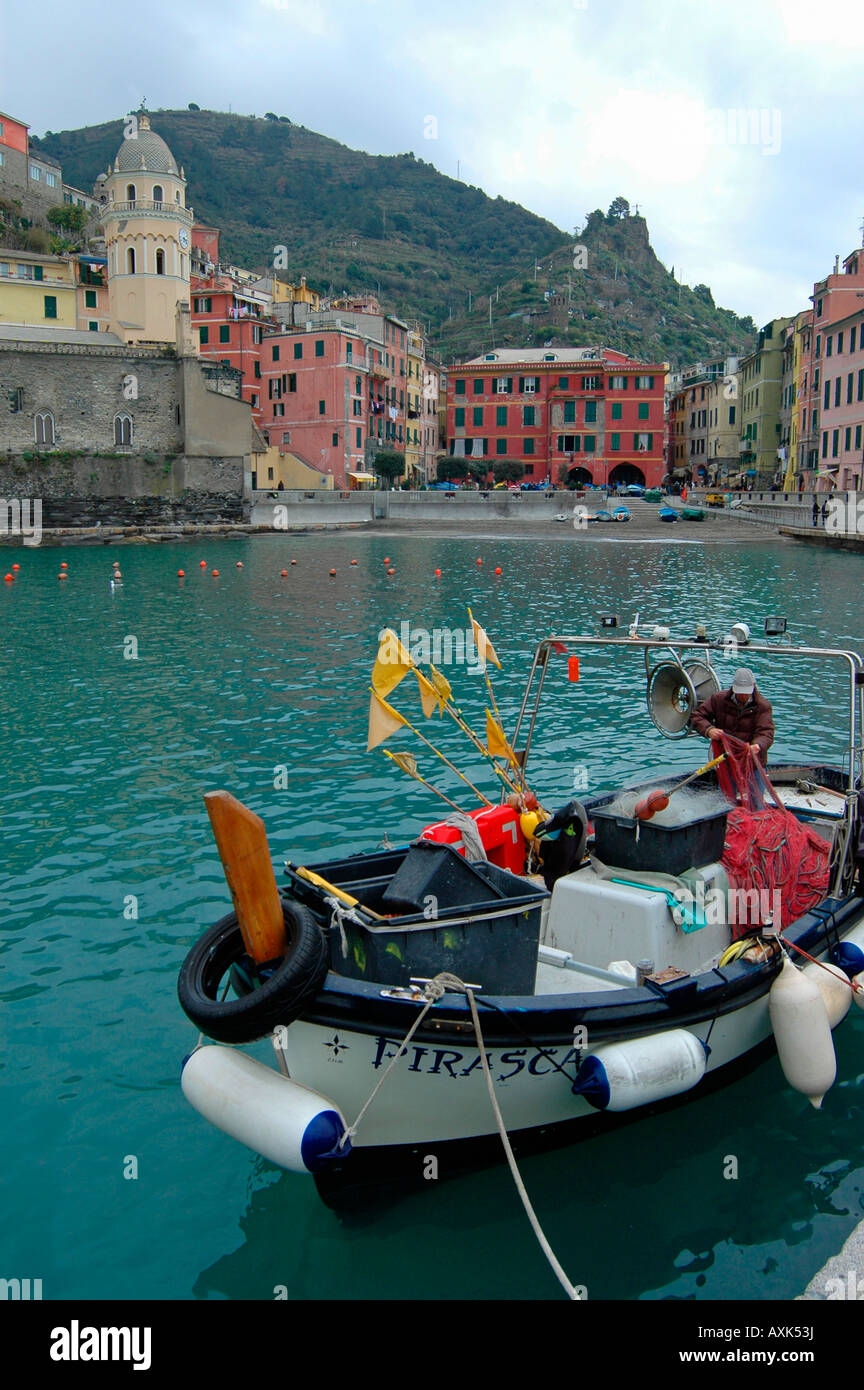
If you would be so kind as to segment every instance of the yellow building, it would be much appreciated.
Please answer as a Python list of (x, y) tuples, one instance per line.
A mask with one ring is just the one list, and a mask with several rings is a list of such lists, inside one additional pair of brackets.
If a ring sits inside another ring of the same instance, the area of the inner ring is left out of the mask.
[(812, 309), (800, 311), (794, 322), (794, 336), (792, 350), (793, 397), (790, 424), (790, 442), (783, 490), (791, 491), (795, 488), (797, 475), (803, 470), (806, 461), (801, 457), (805, 434), (802, 428), (802, 413), (805, 407), (805, 375), (808, 369), (810, 353), (810, 334), (812, 322)]
[(405, 478), (413, 487), (427, 481), (423, 465), (424, 456), (423, 443), (423, 395), (424, 381), (423, 368), (425, 352), (422, 334), (416, 326), (407, 330), (406, 389), (406, 401)]
[(55, 329), (73, 329), (77, 328), (76, 263), (73, 258), (21, 251), (0, 249), (0, 324), (18, 324)]
[(185, 205), (186, 180), (165, 141), (150, 128), (149, 115), (144, 111), (128, 118), (127, 132), (111, 169), (98, 180), (104, 199), (100, 220), (107, 247), (110, 329), (129, 343), (175, 343), (178, 305), (190, 302), (190, 251), (193, 211)]

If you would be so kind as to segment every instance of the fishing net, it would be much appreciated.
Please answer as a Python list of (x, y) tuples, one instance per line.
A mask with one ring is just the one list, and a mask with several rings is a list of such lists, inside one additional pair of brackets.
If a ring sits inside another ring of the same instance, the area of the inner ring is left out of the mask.
[(714, 756), (725, 753), (725, 762), (717, 769), (720, 788), (734, 805), (728, 815), (726, 837), (722, 863), (730, 879), (730, 920), (734, 941), (748, 934), (770, 919), (776, 926), (784, 928), (823, 900), (828, 892), (831, 848), (827, 841), (783, 806), (757, 755), (749, 745), (723, 731), (720, 741), (712, 745)]

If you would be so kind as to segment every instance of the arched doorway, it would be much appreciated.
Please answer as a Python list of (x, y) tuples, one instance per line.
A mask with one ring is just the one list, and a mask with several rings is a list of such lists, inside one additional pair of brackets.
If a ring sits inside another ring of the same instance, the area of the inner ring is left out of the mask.
[(641, 469), (632, 464), (619, 464), (614, 467), (609, 476), (609, 486), (613, 488), (631, 485), (645, 486), (646, 479)]
[(572, 487), (579, 488), (583, 487), (587, 484), (592, 484), (593, 481), (591, 473), (586, 469), (580, 466), (574, 466), (568, 470), (568, 485)]

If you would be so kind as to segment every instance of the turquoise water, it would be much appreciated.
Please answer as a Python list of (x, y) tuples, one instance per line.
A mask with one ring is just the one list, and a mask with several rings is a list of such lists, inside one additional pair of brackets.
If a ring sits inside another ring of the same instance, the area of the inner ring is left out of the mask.
[[(285, 1174), (208, 1127), (182, 1099), (179, 1066), (196, 1035), (176, 1003), (175, 978), (189, 945), (229, 904), (201, 794), (225, 786), (265, 817), (274, 858), (308, 859), (407, 839), (445, 807), (365, 745), (369, 674), (382, 625), (464, 628), (468, 603), (488, 629), (505, 669), (493, 677), (504, 720), (511, 729), (534, 641), (552, 631), (583, 631), (598, 612), (666, 619), (684, 636), (702, 619), (714, 633), (741, 617), (759, 631), (766, 613), (788, 614), (797, 641), (864, 647), (860, 559), (777, 542), (694, 544), (330, 534), (230, 542), (3, 552), (21, 563), (20, 579), (0, 592), (3, 754), (0, 1011), (6, 1118), (0, 1143), (8, 1210), (0, 1238), (0, 1276), (42, 1278), (45, 1298), (270, 1298), (279, 1284), (294, 1298), (546, 1298), (559, 1292), (526, 1222), (505, 1166), (438, 1184), (365, 1214), (336, 1217), (303, 1178)], [(525, 1159), (521, 1169), (548, 1236), (569, 1276), (594, 1298), (787, 1298), (799, 1291), (863, 1216), (864, 1015), (855, 1009), (835, 1033), (839, 1078), (819, 1114), (787, 1087), (773, 1058), (729, 1089), (577, 1146)], [(664, 742), (646, 716), (641, 668), (612, 662), (584, 654), (579, 685), (567, 683), (565, 657), (552, 666), (531, 764), (537, 793), (552, 805), (570, 799), (576, 765), (585, 767), (591, 792), (660, 765), (694, 768), (705, 746)], [(841, 680), (822, 664), (773, 669), (752, 659), (780, 728), (774, 756), (841, 756), (842, 728), (830, 713)], [(455, 726), (435, 723), (435, 738), (493, 798), (492, 782)], [(461, 785), (404, 731), (387, 746), (415, 751), (421, 772), (459, 802)], [(465, 711), (479, 728), (486, 699), (481, 678), (454, 667), (449, 673)], [(392, 701), (414, 719), (420, 706), (405, 684)], [(116, 557), (126, 582), (112, 593), (108, 581)], [(738, 1180), (723, 1178), (728, 1155), (738, 1158)]]

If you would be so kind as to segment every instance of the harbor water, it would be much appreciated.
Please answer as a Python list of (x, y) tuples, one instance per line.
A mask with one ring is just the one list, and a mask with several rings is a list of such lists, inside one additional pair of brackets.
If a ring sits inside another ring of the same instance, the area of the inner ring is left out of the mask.
[[(715, 637), (741, 618), (759, 635), (765, 615), (787, 615), (794, 642), (864, 648), (860, 556), (812, 551), (771, 537), (693, 545), (676, 536), (638, 544), (617, 538), (440, 537), (405, 533), (296, 535), (175, 544), (5, 550), (6, 569), (20, 561), (17, 582), (3, 585), (0, 660), (4, 781), (0, 875), (0, 1016), (6, 1119), (0, 1138), (6, 1197), (0, 1276), (41, 1279), (44, 1299), (272, 1299), (280, 1288), (292, 1299), (537, 1299), (560, 1296), (503, 1164), (339, 1215), (322, 1205), (310, 1180), (284, 1173), (205, 1124), (182, 1098), (178, 1072), (197, 1035), (176, 1001), (176, 975), (193, 940), (231, 905), (201, 796), (214, 788), (228, 789), (264, 817), (276, 866), (407, 841), (447, 809), (376, 751), (365, 753), (369, 677), (381, 628), (409, 623), (412, 636), (469, 631), (467, 607), (488, 630), (504, 668), (491, 674), (504, 723), (512, 731), (534, 645), (542, 635), (590, 632), (599, 615), (659, 620), (685, 638), (703, 621)], [(839, 1076), (819, 1113), (786, 1084), (773, 1055), (731, 1086), (579, 1144), (523, 1159), (520, 1168), (542, 1224), (568, 1276), (594, 1299), (791, 1299), (841, 1246), (864, 1212), (864, 1014), (854, 1008), (835, 1033)], [(568, 681), (567, 656), (553, 657), (529, 765), (530, 781), (546, 807), (639, 779), (656, 769), (693, 770), (707, 758), (703, 740), (664, 741), (647, 716), (642, 656), (627, 661), (583, 652), (578, 683)], [(747, 658), (774, 708), (778, 734), (772, 757), (840, 761), (846, 746), (846, 706), (840, 666)], [(494, 781), (455, 725), (437, 720), (423, 729), (494, 800)], [(484, 727), (484, 677), (438, 651), (457, 698), (473, 727)], [(469, 809), (462, 784), (404, 729), (386, 747), (414, 752), (422, 775)], [(391, 698), (413, 721), (421, 718), (415, 686), (406, 682)], [(109, 584), (114, 559), (121, 563), (123, 586)]]

